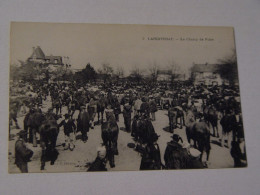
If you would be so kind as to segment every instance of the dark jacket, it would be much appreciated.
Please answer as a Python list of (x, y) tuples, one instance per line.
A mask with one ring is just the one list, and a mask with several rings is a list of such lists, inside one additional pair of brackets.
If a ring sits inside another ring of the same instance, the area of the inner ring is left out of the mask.
[(155, 101), (153, 100), (149, 102), (150, 111), (152, 112), (156, 112), (157, 110), (157, 105)]
[(63, 119), (59, 125), (59, 127), (63, 126), (64, 128), (64, 134), (68, 136), (69, 136), (70, 133), (75, 132), (72, 130), (76, 129), (76, 125), (74, 124), (73, 120), (70, 119), (66, 122), (65, 118), (64, 121)]
[(141, 105), (140, 110), (141, 113), (145, 113), (149, 116), (150, 111), (150, 107), (148, 103), (147, 102), (143, 102)]
[(107, 171), (106, 167), (106, 163), (105, 160), (101, 159), (98, 157), (97, 157), (93, 163), (91, 165), (87, 171), (89, 172), (98, 171)]
[(140, 168), (140, 170), (160, 170), (161, 168), (161, 163), (160, 150), (158, 144), (149, 143), (145, 148), (145, 150), (143, 154), (142, 153), (142, 158)]
[(123, 113), (123, 117), (126, 118), (131, 118), (131, 114), (132, 110), (131, 109), (131, 105), (125, 105), (124, 108)]
[(88, 112), (84, 111), (83, 113), (81, 112), (79, 113), (77, 121), (77, 130), (80, 131), (87, 131), (88, 133), (90, 125), (90, 123), (89, 125), (90, 119)]
[(119, 102), (115, 102), (114, 106), (113, 110), (114, 108), (114, 113), (116, 114), (120, 114), (121, 112), (121, 110)]
[(23, 164), (27, 164), (28, 160), (29, 162), (31, 157), (32, 157), (33, 153), (33, 151), (27, 148), (25, 144), (24, 140), (20, 139), (16, 141), (15, 146), (15, 164), (19, 166), (19, 165)]
[(234, 129), (236, 125), (236, 119), (234, 115), (226, 115), (221, 119), (220, 123), (222, 126), (224, 132), (227, 133), (231, 132)]

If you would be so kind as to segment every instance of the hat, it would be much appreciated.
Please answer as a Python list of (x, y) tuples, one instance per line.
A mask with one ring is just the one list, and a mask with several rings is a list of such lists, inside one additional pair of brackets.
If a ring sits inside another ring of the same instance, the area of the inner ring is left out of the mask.
[(173, 138), (174, 141), (178, 142), (180, 140), (180, 136), (176, 134), (174, 134), (170, 137)]
[(28, 134), (26, 130), (22, 130), (17, 134), (20, 136), (24, 136)]
[(194, 148), (190, 148), (190, 154), (191, 156), (196, 158), (200, 156), (201, 152), (198, 150)]

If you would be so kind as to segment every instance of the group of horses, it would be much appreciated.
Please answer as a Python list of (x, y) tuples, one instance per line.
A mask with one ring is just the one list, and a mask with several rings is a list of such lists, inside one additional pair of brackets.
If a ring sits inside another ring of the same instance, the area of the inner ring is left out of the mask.
[[(56, 143), (59, 132), (57, 121), (57, 118), (53, 116), (59, 116), (57, 114), (61, 114), (61, 109), (64, 105), (62, 102), (64, 96), (54, 96), (50, 99), (52, 99), (52, 107), (49, 109), (56, 109), (56, 114), (56, 115), (51, 112), (51, 114), (47, 113), (45, 114), (39, 111), (32, 109), (27, 114), (24, 119), (24, 129), (29, 132), (29, 139), (28, 141), (32, 143), (34, 147), (37, 147), (37, 143), (36, 134), (38, 133), (40, 136), (40, 145), (42, 149), (41, 164), (41, 170), (43, 170), (45, 166), (45, 161), (50, 160), (53, 165), (57, 157)], [(111, 168), (115, 167), (114, 155), (118, 155), (117, 142), (119, 130), (118, 126), (116, 122), (115, 117), (108, 116), (106, 122), (104, 122), (103, 117), (105, 106), (108, 104), (104, 98), (100, 98), (99, 101), (96, 101), (97, 105), (98, 118), (101, 122), (101, 135), (102, 139), (107, 151), (107, 158), (109, 161)], [(75, 109), (80, 109), (80, 106), (76, 106)], [(78, 101), (76, 102), (80, 105)], [(72, 113), (69, 111), (70, 115)]]
[[(206, 150), (207, 156), (207, 160), (209, 159), (210, 143), (210, 132), (208, 124), (211, 124), (213, 128), (217, 128), (217, 120), (220, 119), (215, 117), (220, 113), (214, 108), (205, 109), (204, 117), (207, 122), (196, 121), (196, 114), (189, 110), (185, 112), (177, 107), (173, 109), (169, 109), (169, 113), (175, 117), (169, 116), (169, 120), (174, 120), (174, 125), (179, 124), (176, 122), (180, 121), (180, 126), (185, 125), (186, 129), (187, 139), (190, 144), (192, 139), (194, 143), (193, 145), (200, 150), (202, 155), (204, 150)], [(58, 134), (59, 130), (56, 118), (44, 114), (39, 112), (34, 113), (29, 113), (29, 117), (25, 117), (24, 124), (27, 129), (29, 128), (29, 141), (32, 141), (33, 146), (37, 146), (36, 133), (39, 133), (40, 137), (40, 144), (42, 148), (41, 169), (44, 169), (45, 163), (49, 154), (52, 165), (57, 157), (57, 152), (55, 148)], [(102, 139), (107, 151), (107, 158), (109, 162), (111, 168), (115, 167), (115, 163), (114, 156), (118, 154), (117, 142), (118, 138), (119, 130), (115, 117), (111, 114), (104, 123), (101, 119), (101, 135)], [(142, 115), (136, 115), (132, 122), (132, 130), (131, 134), (138, 143), (142, 144), (146, 144), (151, 141), (151, 137), (155, 134), (155, 130), (149, 117), (146, 117)]]
[[(193, 145), (200, 150), (202, 156), (204, 149), (207, 154), (207, 160), (209, 159), (210, 143), (210, 133), (209, 126), (212, 126), (213, 132), (213, 136), (219, 136), (219, 121), (223, 115), (223, 112), (214, 106), (210, 105), (203, 108), (203, 113), (199, 113), (193, 111), (179, 106), (171, 107), (168, 109), (169, 125), (169, 131), (173, 132), (178, 125), (182, 130), (182, 126), (186, 126), (186, 133), (189, 144), (193, 139)], [(48, 151), (54, 154), (57, 138), (59, 131), (57, 121), (58, 120), (42, 113), (36, 112), (37, 113), (32, 113), (24, 120), (25, 128), (30, 129), (30, 138), (34, 146), (37, 146), (36, 133), (37, 131), (40, 136), (40, 142), (42, 149), (41, 169), (44, 169), (45, 162)], [(107, 158), (109, 161), (111, 167), (115, 167), (114, 155), (118, 155), (117, 141), (119, 132), (119, 128), (114, 117), (107, 118), (106, 122), (103, 121), (104, 110), (107, 104), (114, 105), (116, 97), (110, 94), (109, 93), (106, 97), (99, 95), (96, 101), (96, 111), (98, 115), (98, 122), (101, 122), (101, 135), (103, 142), (107, 150)], [(82, 92), (70, 93), (70, 91), (58, 94), (50, 88), (50, 93), (52, 101), (52, 109), (56, 109), (56, 114), (61, 113), (63, 106), (67, 106), (69, 114), (73, 115), (76, 109), (80, 110), (80, 105), (86, 105), (86, 101), (93, 97), (93, 94), (82, 95)], [(149, 142), (151, 138), (155, 133), (151, 120), (147, 117), (136, 115), (132, 122), (132, 137), (141, 144)], [(51, 158), (51, 164), (53, 164), (55, 158)], [(202, 119), (203, 117), (204, 121), (197, 121)]]
[(57, 139), (59, 132), (58, 124), (57, 123), (57, 119), (52, 116), (53, 115), (44, 114), (40, 112), (36, 112), (32, 111), (25, 116), (24, 121), (24, 129), (28, 131), (29, 131), (29, 140), (27, 141), (32, 142), (32, 143), (34, 147), (37, 147), (37, 139), (36, 134), (39, 133), (40, 137), (40, 145), (42, 149), (41, 164), (41, 170), (43, 170), (45, 166), (45, 162), (49, 160), (50, 160), (52, 165), (53, 165), (56, 159), (57, 159), (58, 153), (56, 149), (56, 145)]
[[(188, 142), (193, 145), (193, 147), (198, 149), (201, 153), (200, 159), (202, 159), (203, 152), (206, 151), (206, 158), (208, 162), (211, 147), (210, 146), (210, 136), (219, 137), (220, 135), (219, 131), (220, 129), (220, 121), (223, 116), (223, 111), (217, 108), (212, 104), (210, 105), (203, 106), (202, 113), (197, 112), (196, 109), (188, 108), (184, 107), (184, 108), (178, 106), (174, 107), (170, 107), (168, 111), (169, 125), (169, 130), (172, 134), (175, 128), (177, 128), (178, 124), (181, 130), (184, 124)], [(176, 155), (173, 150), (172, 156)], [(210, 129), (210, 128), (212, 128), (212, 135)]]

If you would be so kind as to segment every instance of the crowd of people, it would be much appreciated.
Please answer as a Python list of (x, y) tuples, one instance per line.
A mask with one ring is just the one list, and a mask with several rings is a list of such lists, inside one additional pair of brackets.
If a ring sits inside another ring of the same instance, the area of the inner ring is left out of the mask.
[[(46, 158), (50, 157), (52, 165), (57, 157), (55, 149), (60, 127), (64, 132), (65, 138), (64, 150), (75, 150), (75, 134), (81, 131), (81, 139), (85, 143), (89, 140), (88, 133), (90, 129), (100, 125), (105, 128), (106, 122), (109, 133), (109, 128), (116, 127), (122, 113), (126, 130), (135, 141), (133, 148), (142, 155), (140, 170), (203, 168), (207, 166), (202, 160), (203, 151), (206, 151), (208, 161), (210, 148), (210, 140), (212, 136), (220, 138), (220, 144), (223, 148), (226, 143), (234, 160), (234, 167), (246, 166), (245, 149), (240, 147), (244, 140), (244, 134), (238, 87), (225, 85), (217, 86), (194, 85), (183, 82), (176, 82), (175, 86), (170, 86), (165, 83), (157, 83), (150, 85), (143, 83), (126, 82), (122, 84), (97, 84), (93, 83), (82, 85), (72, 82), (64, 82), (60, 83), (13, 83), (10, 89), (10, 110), (9, 115), (10, 123), (9, 134), (14, 121), (17, 130), (21, 128), (17, 122), (17, 113), (23, 113), (24, 119), (24, 126), (15, 145), (15, 162), (22, 172), (28, 172), (27, 164), (34, 153), (25, 146), (27, 142), (37, 146), (36, 133), (39, 133), (42, 150), (41, 169), (44, 170)], [(102, 134), (103, 146), (99, 147), (96, 160), (90, 166), (89, 171), (106, 171), (105, 165), (107, 160), (111, 160), (110, 155), (116, 155), (118, 134), (107, 134)], [(160, 108), (168, 111), (169, 136), (173, 138), (167, 145), (164, 154), (164, 165), (161, 159), (161, 152), (157, 142), (160, 138), (154, 129), (153, 122), (161, 118), (156, 113)], [(175, 129), (185, 126), (188, 142), (183, 141), (181, 137), (175, 133)], [(52, 105), (44, 113), (41, 107), (49, 99)], [(76, 117), (75, 110), (79, 111)], [(104, 139), (111, 141), (105, 143)], [(19, 88), (19, 92), (14, 90)]]

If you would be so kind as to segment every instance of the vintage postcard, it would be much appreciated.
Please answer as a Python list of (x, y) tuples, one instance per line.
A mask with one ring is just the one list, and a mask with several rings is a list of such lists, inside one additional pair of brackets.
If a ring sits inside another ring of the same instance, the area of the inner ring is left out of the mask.
[(9, 126), (9, 147), (8, 151), (9, 173), (115, 171), (194, 169), (246, 167), (247, 165), (243, 124), (242, 118), (234, 31), (233, 27), (195, 27), (173, 26), (139, 25), (93, 24), (44, 23), (22, 22), (11, 22), (10, 41)]

